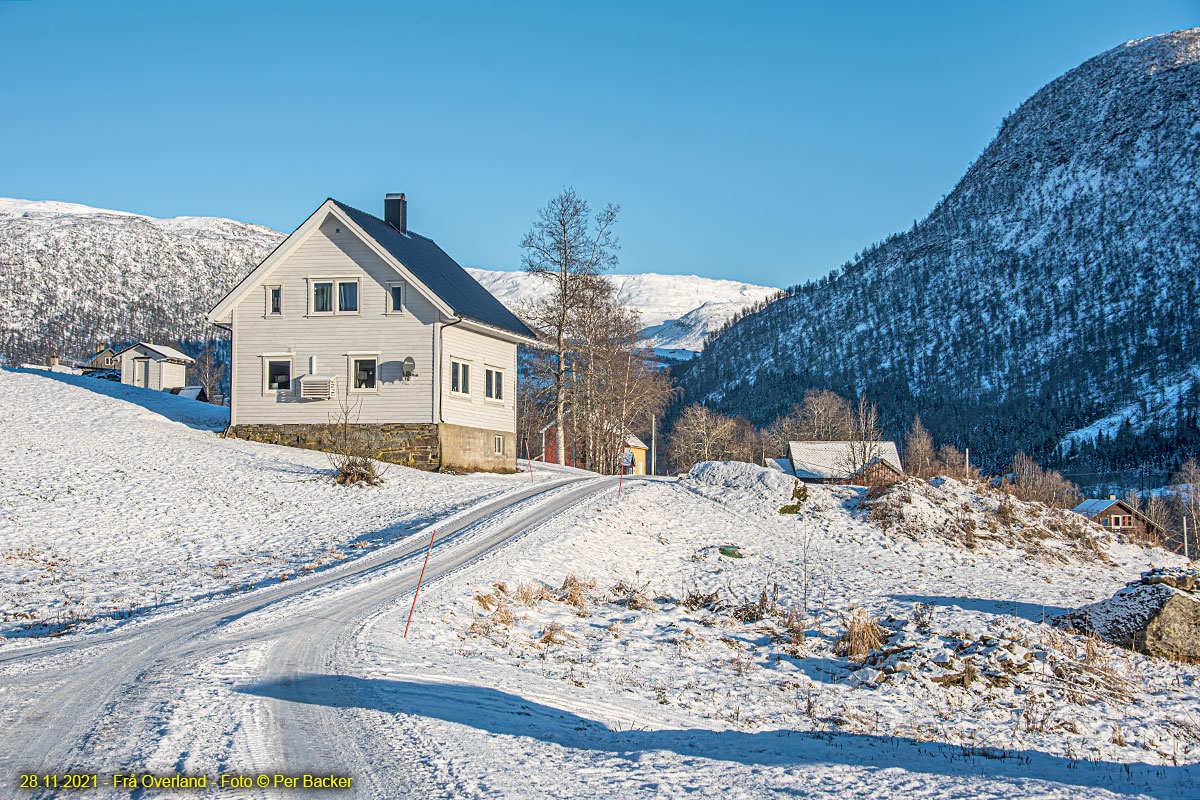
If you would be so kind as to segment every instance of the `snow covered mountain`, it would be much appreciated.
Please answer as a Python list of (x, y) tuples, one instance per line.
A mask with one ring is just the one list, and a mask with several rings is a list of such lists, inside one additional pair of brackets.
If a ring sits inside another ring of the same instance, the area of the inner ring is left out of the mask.
[(283, 235), (264, 227), (225, 219), (194, 217), (162, 219), (68, 203), (0, 198), (0, 295), (9, 300), (0, 306), (0, 364), (43, 360), (52, 353), (69, 360), (83, 360), (102, 342), (125, 342), (141, 339), (168, 342), (201, 340), (210, 333), (203, 314), (280, 241)]
[[(203, 314), (280, 242), (284, 234), (256, 225), (226, 219), (197, 217), (162, 219), (69, 203), (0, 198), (0, 295), (13, 300), (0, 306), (0, 364), (44, 360), (53, 353), (70, 360), (84, 360), (102, 342), (122, 343), (138, 339), (195, 342), (211, 334)], [(777, 293), (777, 289), (731, 281), (684, 276), (647, 274), (613, 276), (622, 301), (639, 309), (655, 347), (699, 351), (707, 334), (747, 307)], [(536, 292), (536, 279), (523, 272), (470, 271), (510, 306)]]
[(1135, 467), (1164, 471), (1200, 448), (1197, 328), (1200, 268), (1200, 28), (1129, 42), (1098, 56), (1047, 85), (1005, 119), (995, 140), (923, 222), (868, 249), (850, 263), (735, 322), (716, 338), (682, 376), (688, 402), (702, 399), (765, 424), (812, 387), (828, 387), (849, 396), (863, 390), (878, 403), (893, 434), (901, 433), (918, 411), (937, 439), (969, 446), (982, 465), (997, 470), (1019, 449), (1082, 472)]
[[(620, 302), (639, 311), (652, 345), (661, 350), (700, 351), (707, 335), (747, 308), (777, 294), (779, 289), (728, 280), (711, 279), (695, 276), (646, 273), (629, 275), (612, 275), (608, 277), (615, 284)], [(526, 272), (468, 269), (471, 274), (510, 308), (549, 290), (540, 279)]]

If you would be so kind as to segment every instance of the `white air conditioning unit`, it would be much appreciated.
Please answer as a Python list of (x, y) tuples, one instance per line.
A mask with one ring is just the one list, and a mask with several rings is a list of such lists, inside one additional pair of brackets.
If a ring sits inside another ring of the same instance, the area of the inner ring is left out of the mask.
[(336, 378), (332, 376), (325, 376), (308, 375), (300, 377), (300, 397), (304, 399), (333, 399), (336, 395)]

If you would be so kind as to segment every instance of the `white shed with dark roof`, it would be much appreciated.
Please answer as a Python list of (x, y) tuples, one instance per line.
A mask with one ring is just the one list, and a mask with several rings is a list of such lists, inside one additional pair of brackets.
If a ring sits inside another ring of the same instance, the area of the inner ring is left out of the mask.
[(126, 348), (117, 354), (120, 365), (122, 383), (149, 389), (168, 391), (186, 386), (186, 372), (188, 365), (194, 363), (194, 359), (172, 347), (144, 342), (139, 342)]

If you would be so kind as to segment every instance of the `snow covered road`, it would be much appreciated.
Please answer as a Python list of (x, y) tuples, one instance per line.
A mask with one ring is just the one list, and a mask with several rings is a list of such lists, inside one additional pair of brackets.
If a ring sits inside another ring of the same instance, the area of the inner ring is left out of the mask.
[[(356, 727), (361, 720), (308, 676), (346, 674), (355, 652), (353, 642), (363, 622), (414, 590), (429, 536), (419, 534), (342, 567), (230, 600), (212, 603), (198, 611), (137, 624), (112, 633), (30, 649), (6, 651), (0, 658), (0, 684), (5, 702), (0, 717), (0, 759), (12, 781), (18, 773), (87, 773), (100, 775), (98, 796), (128, 796), (130, 790), (104, 786), (105, 777), (122, 772), (208, 774), (213, 796), (253, 796), (257, 789), (212, 789), (217, 773), (303, 773), (354, 776), (355, 797), (439, 796), (441, 783), (423, 754), (418, 734), (400, 756), (369, 730)], [(425, 579), (433, 583), (591, 497), (614, 488), (616, 480), (596, 478), (543, 483), (483, 504), (440, 524)], [(62, 796), (63, 791), (40, 791), (27, 796)], [(137, 789), (136, 797), (157, 796)]]

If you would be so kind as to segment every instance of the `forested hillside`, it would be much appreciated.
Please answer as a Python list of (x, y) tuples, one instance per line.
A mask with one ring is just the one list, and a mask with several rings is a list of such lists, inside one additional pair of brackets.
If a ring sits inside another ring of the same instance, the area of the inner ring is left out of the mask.
[(0, 365), (31, 361), (41, 363), (53, 353), (68, 361), (84, 360), (101, 342), (124, 343), (143, 339), (168, 344), (181, 341), (198, 342), (217, 333), (204, 319), (205, 312), (279, 243), (284, 235), (264, 227), (224, 219), (193, 217), (160, 219), (66, 203), (0, 198), (0, 295), (7, 301), (0, 306)]
[(1018, 448), (1071, 470), (1137, 467), (1166, 471), (1199, 448), (1200, 356), (1197, 347), (1197, 297), (1200, 287), (1200, 28), (1127, 43), (1092, 59), (1046, 86), (1005, 119), (996, 138), (951, 192), (924, 221), (868, 250), (820, 280), (792, 288), (785, 297), (728, 325), (681, 374), (686, 403), (698, 400), (764, 425), (812, 388), (829, 388), (848, 396), (863, 392), (878, 403), (889, 432), (898, 436), (918, 412), (938, 440), (969, 447), (984, 466), (999, 470)]

